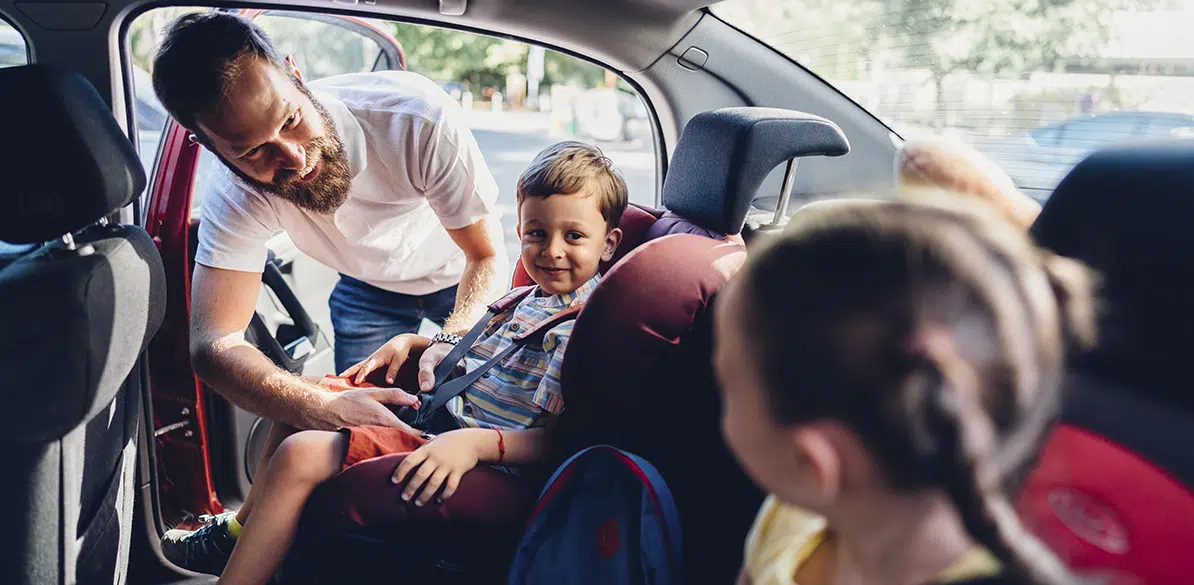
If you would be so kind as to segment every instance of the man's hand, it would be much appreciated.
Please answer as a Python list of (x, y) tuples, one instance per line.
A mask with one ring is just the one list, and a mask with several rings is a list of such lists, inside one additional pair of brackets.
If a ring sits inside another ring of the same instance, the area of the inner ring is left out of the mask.
[(400, 369), (410, 356), (412, 352), (428, 349), (431, 344), (431, 339), (413, 334), (403, 334), (393, 338), (364, 360), (348, 368), (340, 376), (346, 378), (351, 378), (355, 384), (361, 384), (374, 371), (384, 366), (388, 366), (385, 379), (388, 384), (393, 384)]
[(439, 364), (452, 350), (455, 346), (451, 344), (442, 342), (433, 344), (423, 352), (419, 362), (418, 382), (420, 392), (428, 392), (433, 389), (435, 382), (434, 370)]
[(425, 505), (443, 487), (439, 502), (445, 501), (455, 493), (463, 474), (477, 466), (481, 447), (480, 443), (487, 436), (496, 444), (497, 438), (496, 432), (480, 429), (461, 429), (439, 435), (406, 457), (396, 470), (391, 480), (396, 484), (407, 482), (401, 496), (403, 500), (410, 501), (413, 497), (416, 506)]
[(422, 434), (401, 421), (386, 405), (409, 406), (417, 403), (419, 398), (402, 390), (394, 388), (365, 388), (326, 393), (325, 403), (322, 408), (311, 414), (321, 418), (325, 426), (335, 429), (354, 426), (377, 426), (397, 428), (417, 437)]

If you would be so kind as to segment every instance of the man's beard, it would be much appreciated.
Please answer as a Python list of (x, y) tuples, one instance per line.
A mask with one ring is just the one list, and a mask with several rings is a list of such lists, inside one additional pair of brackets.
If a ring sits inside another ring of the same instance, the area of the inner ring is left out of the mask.
[(325, 132), (324, 136), (311, 140), (305, 147), (307, 164), (322, 159), (317, 176), (309, 182), (300, 182), (299, 170), (277, 169), (273, 182), (263, 182), (252, 178), (235, 166), (224, 161), (226, 166), (245, 183), (263, 193), (278, 197), (306, 210), (321, 214), (329, 214), (335, 211), (347, 200), (351, 183), (351, 173), (345, 149), (329, 113), (305, 88), (300, 86), (310, 99), (322, 120)]

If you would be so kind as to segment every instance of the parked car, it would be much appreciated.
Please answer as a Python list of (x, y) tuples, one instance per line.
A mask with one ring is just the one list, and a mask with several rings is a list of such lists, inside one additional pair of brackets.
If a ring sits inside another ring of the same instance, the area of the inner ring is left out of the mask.
[(1047, 199), (1060, 180), (1084, 157), (1098, 148), (1127, 141), (1153, 138), (1182, 137), (1186, 138), (1194, 136), (1194, 116), (1180, 113), (1133, 111), (1129, 112), (1113, 112), (1075, 117), (1003, 140), (988, 143), (979, 148), (1009, 174), (1018, 187), (1039, 201)]
[(576, 98), (573, 105), (578, 135), (594, 140), (607, 142), (630, 141), (643, 134), (650, 135), (646, 106), (639, 97), (628, 92), (613, 88), (594, 88), (580, 93)]

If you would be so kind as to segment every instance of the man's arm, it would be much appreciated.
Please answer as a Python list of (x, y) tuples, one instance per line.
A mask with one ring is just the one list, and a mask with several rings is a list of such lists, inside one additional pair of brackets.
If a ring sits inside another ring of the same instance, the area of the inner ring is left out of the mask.
[(462, 336), (484, 315), (487, 305), (501, 296), (506, 287), (501, 280), (500, 265), (496, 245), (490, 237), (486, 219), (482, 219), (462, 229), (447, 230), (449, 235), (465, 254), (466, 261), (457, 294), (454, 310), (445, 322), (444, 331)]
[(330, 393), (280, 368), (244, 338), (244, 332), (254, 313), (260, 285), (260, 274), (212, 268), (196, 264), (192, 285), (190, 350), (193, 367), (200, 377), (234, 405), (272, 420), (304, 429), (334, 430), (341, 427), (364, 424), (391, 426), (405, 426), (382, 402), (402, 405), (414, 403), (414, 398), (398, 389), (358, 390), (341, 393)]

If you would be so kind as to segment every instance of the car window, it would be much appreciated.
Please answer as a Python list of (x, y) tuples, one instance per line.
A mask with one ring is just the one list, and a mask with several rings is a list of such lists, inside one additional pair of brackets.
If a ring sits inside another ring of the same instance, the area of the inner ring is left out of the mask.
[(26, 42), (22, 34), (2, 18), (0, 18), (0, 68), (28, 64), (28, 52)]
[[(462, 108), (501, 192), (499, 203), (506, 221), (507, 247), (513, 259), (519, 250), (515, 232), (514, 186), (520, 174), (538, 151), (560, 140), (577, 139), (598, 144), (615, 163), (627, 182), (632, 203), (655, 205), (657, 161), (654, 126), (649, 119), (649, 109), (635, 90), (610, 71), (581, 59), (517, 41), (423, 25), (370, 20), (363, 23), (377, 30), (396, 50), (379, 49), (376, 40), (353, 32), (331, 17), (304, 13), (267, 11), (256, 19), (281, 49), (293, 55), (308, 80), (342, 73), (366, 71), (391, 65), (378, 55), (402, 53), (409, 70), (435, 80)], [(135, 65), (148, 70), (153, 48), (162, 29), (177, 16), (197, 8), (162, 8), (145, 13), (130, 27)], [(220, 161), (204, 148), (199, 161), (192, 214), (201, 214), (203, 189), (222, 170)]]
[(311, 80), (347, 73), (372, 71), (382, 52), (382, 47), (378, 42), (340, 24), (336, 18), (292, 12), (276, 12), (270, 11), (256, 18), (255, 22), (264, 29), (282, 52), (293, 57), (301, 71)]
[[(332, 32), (328, 15), (269, 11), (257, 19), (283, 50), (300, 52), (295, 58), (308, 80), (338, 73), (402, 68), (431, 79), (459, 104), (500, 191), (496, 206), (502, 215), (503, 244), (512, 269), (520, 249), (516, 231), (515, 187), (518, 177), (538, 152), (555, 142), (573, 139), (596, 144), (612, 159), (626, 181), (631, 202), (651, 206), (657, 202), (656, 181), (659, 157), (649, 106), (635, 90), (614, 73), (585, 60), (513, 40), (424, 25), (368, 20)], [(271, 240), (271, 250), (289, 249), (285, 254), (295, 258), (286, 277), (305, 308), (324, 331), (331, 331), (327, 300), (338, 274), (294, 250), (283, 233)], [(178, 15), (201, 8), (155, 8), (141, 15), (129, 28), (132, 63), (148, 72), (160, 32)], [(224, 170), (220, 161), (206, 149), (201, 149), (193, 192), (191, 216), (201, 219), (204, 188)], [(310, 42), (318, 27), (324, 27), (326, 42)], [(361, 33), (354, 42), (342, 32), (351, 28)], [(389, 44), (375, 52), (377, 37)]]
[(900, 2), (881, 0), (729, 0), (710, 6), (712, 14), (762, 41), (824, 79), (906, 138), (929, 133), (948, 134), (970, 142), (1001, 165), (1021, 188), (1040, 200), (1047, 198), (1056, 184), (1089, 149), (1155, 134), (1148, 122), (1125, 117), (1126, 112), (1145, 117), (1194, 111), (1188, 66), (1194, 54), (1187, 32), (1194, 21), (1194, 0), (1100, 0), (1034, 3), (1030, 11), (1022, 3), (993, 0), (924, 0)]

